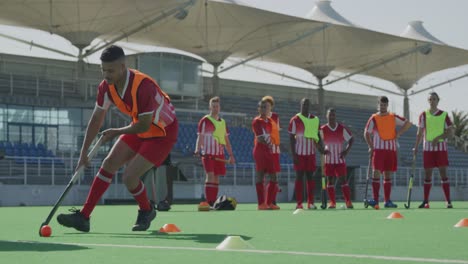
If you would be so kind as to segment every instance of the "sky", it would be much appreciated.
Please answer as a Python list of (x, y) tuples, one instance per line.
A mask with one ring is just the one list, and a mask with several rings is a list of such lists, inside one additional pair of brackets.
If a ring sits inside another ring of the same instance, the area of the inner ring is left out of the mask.
[[(421, 20), (426, 29), (437, 38), (449, 45), (468, 50), (468, 37), (466, 33), (468, 1), (464, 0), (362, 0), (335, 0), (330, 2), (334, 9), (344, 17), (360, 27), (391, 34), (398, 35), (404, 30), (408, 22), (415, 20)], [(244, 4), (271, 11), (300, 17), (304, 17), (315, 5), (316, 0), (230, 0), (230, 2), (240, 2)], [(468, 90), (468, 77), (433, 89), (441, 98), (439, 108), (448, 111), (459, 110), (468, 112), (468, 105), (466, 101)], [(77, 53), (77, 49), (69, 42), (61, 37), (40, 31), (0, 25), (0, 33), (12, 36), (43, 45), (50, 45), (70, 53)], [(313, 87), (303, 83), (290, 80), (246, 66), (241, 66), (220, 74), (221, 78), (235, 79), (307, 87)], [(52, 52), (4, 38), (0, 36), (1, 53), (18, 54), (18, 55), (73, 60), (72, 58), (56, 54)], [(412, 89), (417, 90), (451, 79), (468, 72), (468, 65), (435, 73), (421, 79)], [(269, 69), (279, 73), (284, 73), (309, 82), (316, 82), (315, 78), (310, 74), (302, 70), (287, 66), (261, 62), (252, 62), (256, 66)], [(354, 84), (347, 81), (342, 81), (326, 87), (327, 90), (377, 95), (384, 93), (365, 86)], [(419, 113), (428, 107), (427, 98), (428, 93), (424, 92), (410, 97), (411, 117), (413, 123)], [(398, 91), (395, 85), (386, 81), (361, 76), (351, 78), (376, 86), (394, 91)], [(128, 43), (120, 43), (128, 53), (150, 51), (173, 50)], [(403, 110), (403, 97), (389, 94), (385, 94), (390, 97), (390, 107), (392, 111), (402, 114)], [(99, 63), (97, 53), (86, 60), (91, 63)], [(203, 65), (209, 72), (212, 68), (208, 65)]]

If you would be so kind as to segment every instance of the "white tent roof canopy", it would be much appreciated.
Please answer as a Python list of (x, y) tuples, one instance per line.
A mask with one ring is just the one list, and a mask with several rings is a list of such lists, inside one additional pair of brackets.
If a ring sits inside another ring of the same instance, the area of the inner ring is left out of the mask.
[[(401, 88), (408, 89), (418, 80), (424, 76), (433, 72), (461, 65), (468, 64), (468, 51), (448, 46), (427, 32), (420, 22), (412, 22), (401, 37), (373, 31), (357, 27), (333, 10), (329, 1), (319, 1), (306, 19), (267, 11), (243, 5), (237, 5), (235, 0), (228, 0), (233, 3), (209, 0), (137, 0), (133, 1), (121, 0), (21, 0), (6, 0), (0, 2), (0, 23), (4, 24), (29, 27), (46, 31), (60, 35), (68, 39), (77, 47), (84, 48), (85, 56), (99, 50), (105, 45), (121, 40), (125, 40), (146, 44), (175, 48), (201, 56), (214, 65), (218, 65), (231, 56), (242, 58), (246, 61), (259, 58), (265, 60), (288, 64), (305, 69), (322, 78), (334, 70), (355, 74), (366, 74), (394, 82)], [(89, 48), (90, 42), (97, 38), (103, 40), (98, 44)]]
[(339, 25), (356, 26), (351, 22), (339, 14), (336, 10), (331, 7), (331, 1), (325, 0), (319, 0), (315, 5), (313, 8), (305, 17), (309, 19), (314, 20), (326, 22)]
[(408, 38), (413, 39), (429, 42), (430, 42), (442, 45), (446, 45), (446, 44), (435, 37), (427, 31), (423, 25), (423, 21), (411, 21), (400, 35), (400, 36)]

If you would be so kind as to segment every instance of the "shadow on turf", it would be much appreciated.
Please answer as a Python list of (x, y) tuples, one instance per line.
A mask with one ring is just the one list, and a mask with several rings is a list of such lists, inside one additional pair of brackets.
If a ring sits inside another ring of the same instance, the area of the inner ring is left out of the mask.
[[(86, 233), (65, 233), (68, 235), (82, 235), (87, 237), (91, 236), (102, 237), (102, 236), (124, 238), (136, 238), (155, 239), (182, 240), (191, 240), (198, 243), (220, 243), (229, 235), (223, 234), (208, 234), (174, 233), (161, 233), (157, 231), (153, 231), (150, 233), (114, 233), (100, 233), (96, 232)], [(253, 238), (252, 237), (240, 235), (244, 240), (249, 240)]]
[(35, 251), (39, 252), (58, 251), (62, 251), (81, 250), (88, 249), (87, 247), (74, 245), (70, 245), (50, 243), (45, 243), (33, 241), (4, 241), (0, 240), (0, 252), (13, 251)]

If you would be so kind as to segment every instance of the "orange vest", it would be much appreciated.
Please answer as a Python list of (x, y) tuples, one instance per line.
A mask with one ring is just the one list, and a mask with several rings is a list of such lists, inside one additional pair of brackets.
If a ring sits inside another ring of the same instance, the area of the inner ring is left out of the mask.
[(280, 145), (280, 137), (278, 125), (273, 119), (269, 117), (268, 119), (272, 124), (272, 129), (270, 137), (271, 137), (271, 143), (275, 145)]
[[(154, 83), (158, 93), (162, 94), (166, 99), (170, 100), (169, 96), (160, 89), (155, 80), (154, 80), (149, 76), (136, 70), (130, 69), (129, 70), (134, 73), (134, 77), (131, 88), (132, 104), (132, 109), (129, 109), (128, 105), (124, 103), (124, 102), (116, 90), (114, 84), (109, 84), (109, 91), (114, 103), (122, 113), (126, 114), (132, 117), (132, 123), (138, 123), (138, 110), (137, 95), (138, 89), (141, 83), (145, 79), (147, 79)], [(154, 121), (148, 130), (142, 133), (137, 134), (138, 137), (143, 138), (147, 138), (162, 137), (167, 135), (165, 129), (166, 124), (158, 120), (158, 124), (154, 124)], [(155, 116), (155, 113), (153, 113), (153, 121)]]
[(392, 112), (387, 115), (383, 115), (374, 114), (373, 116), (375, 119), (378, 132), (381, 139), (386, 140), (391, 140), (396, 138), (396, 127), (395, 116)]
[[(270, 133), (270, 142), (275, 145), (279, 145), (280, 141), (279, 136), (279, 131), (277, 123), (271, 118), (269, 117), (267, 117), (268, 121), (272, 124), (272, 130)], [(255, 136), (254, 141), (254, 145), (258, 144), (257, 143), (257, 139)], [(263, 119), (259, 116), (258, 116), (253, 119)], [(275, 133), (275, 129), (276, 127), (276, 131)]]

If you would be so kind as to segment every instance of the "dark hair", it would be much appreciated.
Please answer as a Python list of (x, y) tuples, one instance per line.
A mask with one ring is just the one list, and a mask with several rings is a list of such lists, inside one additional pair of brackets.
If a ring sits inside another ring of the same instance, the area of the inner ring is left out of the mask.
[(100, 60), (103, 62), (113, 62), (124, 57), (126, 57), (122, 48), (116, 45), (112, 45), (104, 49), (100, 57)]
[(378, 100), (379, 102), (384, 103), (388, 103), (389, 101), (388, 97), (384, 96), (380, 96)]
[(327, 112), (335, 112), (336, 114), (336, 109), (334, 108), (328, 108)]
[(435, 96), (439, 102), (440, 99), (437, 93), (435, 92), (431, 92), (430, 91), (429, 96)]

